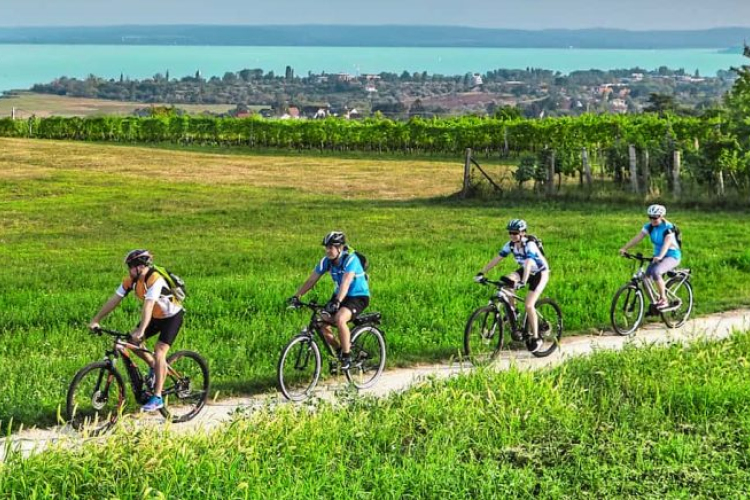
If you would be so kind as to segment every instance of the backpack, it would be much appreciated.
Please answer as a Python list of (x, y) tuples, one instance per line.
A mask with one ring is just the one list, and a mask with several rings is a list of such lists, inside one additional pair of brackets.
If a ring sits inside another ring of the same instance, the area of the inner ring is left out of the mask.
[(153, 265), (145, 277), (145, 281), (148, 281), (151, 274), (155, 272), (165, 279), (172, 295), (178, 302), (183, 302), (186, 297), (186, 286), (184, 280), (164, 267)]
[(351, 252), (352, 254), (356, 255), (359, 259), (364, 271), (367, 272), (369, 269), (369, 262), (366, 256), (362, 253), (358, 251), (352, 249)]
[[(544, 248), (542, 240), (535, 236), (536, 235), (528, 234), (526, 237), (528, 242), (532, 242), (536, 244), (540, 251), (542, 255), (546, 257)], [(525, 251), (525, 245), (524, 247), (524, 253)]]
[[(677, 225), (677, 224), (670, 222), (673, 226), (675, 237), (677, 243), (679, 248), (682, 249), (682, 234), (680, 229)], [(650, 236), (652, 232), (655, 227), (656, 226), (650, 225), (648, 227), (648, 233)]]

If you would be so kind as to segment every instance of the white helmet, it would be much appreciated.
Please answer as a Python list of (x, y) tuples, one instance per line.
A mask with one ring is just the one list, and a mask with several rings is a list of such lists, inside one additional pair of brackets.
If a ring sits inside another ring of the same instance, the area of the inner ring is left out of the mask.
[(654, 204), (649, 206), (647, 210), (647, 214), (650, 218), (652, 217), (656, 218), (657, 217), (664, 217), (666, 214), (666, 208), (662, 205)]

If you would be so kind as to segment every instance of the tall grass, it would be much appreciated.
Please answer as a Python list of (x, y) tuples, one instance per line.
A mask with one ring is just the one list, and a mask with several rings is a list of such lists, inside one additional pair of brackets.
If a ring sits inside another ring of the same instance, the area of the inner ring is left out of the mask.
[[(617, 257), (617, 249), (640, 229), (643, 207), (611, 204), (463, 201), (442, 198), (391, 200), (386, 188), (375, 200), (358, 191), (355, 199), (340, 194), (370, 165), (349, 160), (346, 167), (331, 174), (329, 164), (310, 165), (306, 185), (255, 187), (233, 179), (217, 183), (208, 170), (201, 176), (180, 177), (176, 166), (165, 166), (170, 176), (162, 175), (158, 161), (136, 175), (129, 167), (140, 150), (85, 145), (69, 150), (61, 145), (57, 156), (35, 156), (33, 149), (16, 154), (23, 167), (18, 173), (8, 164), (0, 174), (0, 260), (0, 422), (29, 425), (53, 423), (70, 381), (79, 367), (103, 356), (107, 341), (87, 334), (85, 326), (125, 274), (121, 259), (130, 248), (146, 247), (155, 252), (158, 261), (186, 279), (189, 291), (186, 322), (174, 348), (198, 349), (209, 361), (214, 389), (220, 396), (273, 389), (277, 357), (287, 340), (307, 321), (306, 315), (285, 310), (285, 299), (293, 293), (322, 255), (321, 236), (333, 228), (344, 230), (355, 247), (367, 254), (371, 265), (372, 309), (383, 313), (390, 366), (449, 358), (459, 352), (464, 324), (472, 309), (486, 302), (488, 290), (472, 284), (471, 277), (494, 256), (507, 237), (503, 226), (510, 217), (525, 217), (534, 233), (543, 237), (553, 273), (547, 292), (561, 304), (568, 333), (605, 328), (611, 294), (630, 276), (630, 265)], [(669, 215), (684, 229), (686, 265), (693, 267), (698, 314), (750, 304), (750, 233), (745, 212), (682, 211)], [(114, 328), (131, 329), (138, 320), (139, 305), (131, 297), (106, 322)], [(428, 186), (431, 179), (409, 175), (408, 165), (400, 163), (379, 172), (384, 181)], [(267, 170), (278, 170), (280, 178), (297, 166), (269, 156)], [(310, 295), (324, 301), (332, 292), (328, 277)], [(84, 149), (95, 148), (106, 158), (99, 164)], [(500, 272), (514, 270), (515, 264), (505, 263)]]
[(84, 446), (78, 451), (58, 450), (23, 459), (14, 454), (0, 472), (0, 495), (15, 498), (326, 498), (743, 498), (750, 476), (750, 383), (745, 373), (750, 352), (750, 336), (743, 334), (721, 342), (598, 353), (586, 359), (575, 359), (550, 372), (476, 372), (447, 381), (434, 381), (384, 400), (355, 398), (337, 409), (322, 403), (314, 413), (300, 407), (282, 406), (272, 415), (263, 410), (209, 435), (177, 436), (149, 430), (132, 433), (121, 429), (111, 440)]

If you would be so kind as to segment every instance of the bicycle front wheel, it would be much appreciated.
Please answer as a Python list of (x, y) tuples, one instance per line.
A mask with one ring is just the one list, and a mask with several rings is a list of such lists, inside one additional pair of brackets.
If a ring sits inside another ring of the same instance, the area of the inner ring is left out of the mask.
[(623, 286), (616, 292), (611, 305), (610, 316), (612, 327), (617, 334), (625, 336), (633, 334), (643, 321), (644, 311), (644, 300), (642, 292), (635, 286), (629, 283)]
[(476, 366), (486, 365), (496, 358), (503, 346), (503, 335), (502, 316), (495, 306), (489, 305), (476, 309), (470, 317), (465, 328), (464, 339), (464, 355)]
[(666, 286), (668, 301), (668, 310), (661, 313), (662, 318), (665, 324), (670, 328), (677, 328), (682, 326), (688, 319), (693, 307), (693, 291), (690, 282), (679, 276), (675, 276), (667, 281)]
[(207, 363), (199, 354), (191, 351), (178, 351), (167, 358), (167, 373), (162, 394), (164, 399), (164, 408), (160, 411), (165, 417), (175, 423), (186, 422), (193, 418), (202, 410), (209, 396), (209, 371)]
[(309, 397), (317, 384), (321, 371), (321, 355), (317, 344), (308, 336), (300, 335), (292, 339), (284, 349), (279, 360), (277, 372), (279, 388), (284, 396), (291, 401), (301, 401)]
[(113, 426), (119, 417), (125, 402), (125, 390), (123, 381), (119, 373), (105, 360), (87, 365), (76, 374), (68, 390), (66, 402), (66, 411), (68, 420), (74, 429), (81, 431), (93, 436), (101, 435)]
[(563, 331), (562, 311), (556, 302), (549, 298), (543, 298), (538, 300), (535, 306), (536, 311), (539, 336), (543, 343), (541, 349), (531, 353), (537, 357), (546, 357), (553, 353), (559, 346)]
[(374, 385), (384, 370), (386, 359), (386, 346), (383, 334), (373, 326), (366, 325), (357, 328), (352, 332), (351, 349), (351, 367), (345, 373), (349, 382), (359, 389), (365, 389)]

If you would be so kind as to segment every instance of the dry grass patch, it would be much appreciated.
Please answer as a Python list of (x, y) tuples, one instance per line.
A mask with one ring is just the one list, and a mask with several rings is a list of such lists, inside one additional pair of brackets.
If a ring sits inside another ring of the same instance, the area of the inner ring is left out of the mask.
[(352, 198), (393, 199), (423, 198), (448, 195), (460, 189), (463, 167), (460, 162), (419, 160), (409, 161), (346, 159), (341, 158), (225, 155), (74, 142), (15, 139), (0, 139), (0, 179), (18, 180), (49, 175), (54, 172), (83, 172), (113, 174), (134, 178), (149, 178), (210, 185), (226, 185), (239, 184), (257, 187), (292, 188), (311, 193), (320, 193)]

